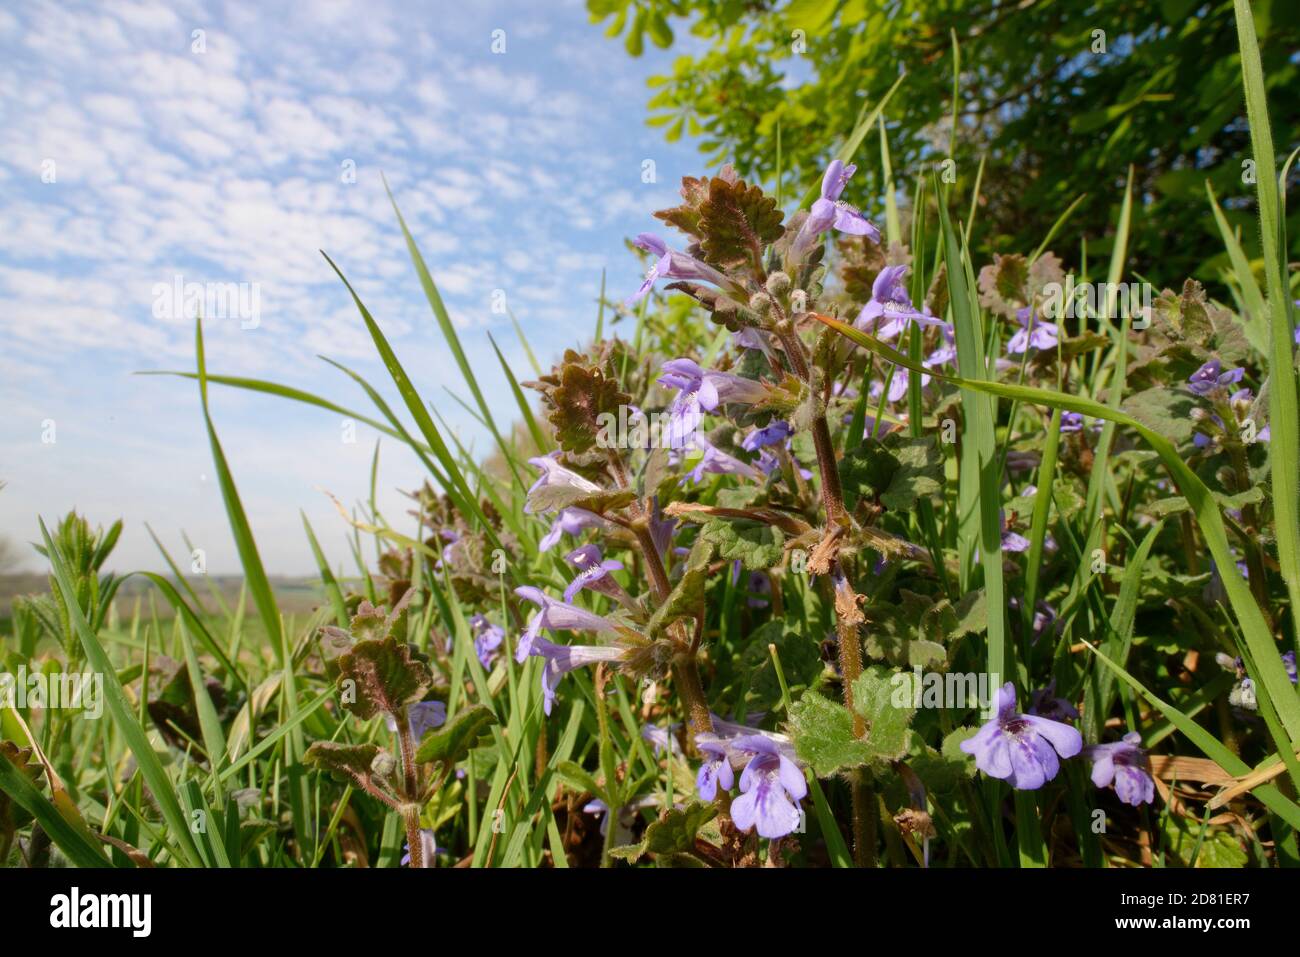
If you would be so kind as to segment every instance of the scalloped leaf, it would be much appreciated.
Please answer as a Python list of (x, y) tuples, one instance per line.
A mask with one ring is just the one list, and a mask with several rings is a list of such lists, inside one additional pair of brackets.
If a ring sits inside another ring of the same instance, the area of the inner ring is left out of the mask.
[(356, 643), (350, 651), (339, 658), (339, 674), (337, 685), (343, 695), (343, 707), (363, 721), (381, 713), (394, 715), (402, 707), (422, 699), (433, 684), (432, 674), (424, 658), (410, 645), (390, 637), (382, 640), (369, 639)]

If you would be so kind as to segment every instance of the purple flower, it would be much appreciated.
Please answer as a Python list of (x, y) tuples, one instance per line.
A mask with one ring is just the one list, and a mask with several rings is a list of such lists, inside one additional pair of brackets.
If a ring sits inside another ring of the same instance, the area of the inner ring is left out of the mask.
[(541, 680), (545, 714), (550, 715), (556, 695), (556, 689), (561, 678), (570, 671), (590, 664), (621, 661), (625, 652), (618, 647), (581, 645), (568, 646), (556, 644), (536, 635), (529, 644), (529, 654), (545, 659)]
[(592, 494), (600, 492), (601, 487), (559, 464), (557, 460), (558, 452), (550, 455), (531, 458), (528, 463), (540, 469), (542, 473), (528, 491), (524, 512), (530, 514), (536, 511), (545, 512), (554, 507), (553, 501), (547, 493), (552, 490), (560, 490), (567, 494), (571, 490)]
[(606, 520), (597, 514), (581, 508), (569, 506), (560, 510), (547, 533), (539, 542), (539, 551), (544, 552), (555, 546), (560, 540), (564, 533), (575, 537), (585, 529), (603, 527), (607, 524)]
[(1240, 382), (1244, 374), (1244, 369), (1237, 369), (1222, 371), (1220, 359), (1212, 358), (1204, 364), (1188, 378), (1188, 388), (1196, 395), (1204, 396), (1219, 388)]
[(615, 560), (603, 560), (599, 547), (590, 543), (570, 552), (566, 557), (569, 562), (580, 569), (580, 574), (569, 584), (564, 593), (564, 600), (571, 603), (575, 595), (584, 588), (589, 588), (618, 598), (623, 589), (608, 577), (609, 572), (624, 569), (623, 563)]
[(807, 785), (803, 773), (785, 752), (790, 746), (784, 748), (767, 735), (747, 735), (732, 741), (732, 748), (752, 755), (741, 775), (739, 784), (741, 795), (731, 803), (732, 820), (741, 832), (756, 828), (759, 836), (771, 839), (784, 836), (798, 829), (801, 819), (798, 803), (807, 793)]
[(696, 774), (697, 793), (702, 801), (710, 802), (716, 799), (719, 783), (725, 793), (730, 791), (734, 785), (734, 775), (725, 741), (716, 735), (708, 734), (697, 734), (696, 743), (705, 758)]
[(1062, 413), (1059, 431), (1064, 434), (1082, 431), (1085, 423), (1083, 415), (1080, 413), (1067, 411)]
[(669, 410), (670, 417), (667, 441), (671, 448), (683, 447), (703, 418), (704, 412), (713, 412), (720, 404), (735, 403), (754, 404), (768, 397), (768, 389), (759, 382), (729, 373), (704, 369), (688, 357), (666, 361), (658, 383), (668, 388), (680, 390)]
[(1013, 788), (1033, 791), (1055, 777), (1059, 769), (1058, 756), (1068, 758), (1078, 754), (1082, 748), (1082, 738), (1077, 730), (1064, 724), (1034, 715), (1023, 715), (1015, 712), (1015, 692), (1011, 682), (1007, 682), (997, 693), (997, 714), (973, 736), (960, 744), (961, 750), (976, 757), (976, 767), (991, 777), (1008, 781)]
[[(437, 851), (434, 831), (430, 829), (420, 829), (420, 839), (422, 851), (422, 858), (426, 867), (430, 866), (431, 862)], [(411, 859), (409, 842), (404, 847), (405, 853), (399, 862), (403, 866), (409, 866)]]
[(713, 446), (708, 440), (697, 434), (694, 438), (694, 448), (703, 450), (704, 454), (694, 468), (690, 470), (680, 484), (697, 484), (702, 481), (705, 474), (719, 474), (736, 475), (761, 481), (764, 477), (763, 473), (756, 468)]
[(1286, 673), (1289, 679), (1292, 684), (1297, 684), (1300, 677), (1297, 670), (1297, 661), (1295, 651), (1288, 651), (1281, 655)]
[(476, 652), (480, 662), (485, 669), (490, 669), (498, 654), (498, 650), (503, 642), (505, 635), (504, 630), (501, 626), (493, 624), (482, 614), (475, 614), (469, 621)]
[(624, 302), (629, 306), (645, 297), (659, 278), (670, 278), (692, 280), (703, 280), (719, 286), (727, 286), (728, 279), (713, 267), (686, 254), (670, 249), (663, 240), (654, 234), (642, 233), (636, 236), (635, 245), (657, 257), (637, 291)]
[[(1060, 722), (1078, 719), (1080, 713), (1068, 700), (1055, 696), (1056, 679), (1052, 678), (1047, 686), (1032, 693), (1029, 714)], [(1041, 613), (1035, 612), (1035, 624)]]
[(761, 428), (757, 428), (746, 436), (741, 443), (743, 449), (752, 452), (756, 451), (765, 446), (782, 444), (795, 433), (792, 428), (786, 421), (773, 419), (768, 425)]
[(543, 628), (555, 631), (563, 630), (600, 632), (617, 631), (617, 626), (608, 619), (567, 603), (550, 598), (539, 589), (531, 586), (522, 586), (515, 589), (516, 595), (540, 606), (540, 611), (533, 616), (516, 649), (516, 661), (521, 662), (531, 653), (534, 642), (540, 641), (539, 635)]
[(675, 736), (676, 729), (680, 728), (680, 724), (671, 724), (665, 727), (647, 724), (642, 727), (641, 734), (643, 739), (651, 744), (656, 758), (666, 753), (680, 757), (681, 749)]
[(1021, 553), (1028, 551), (1031, 544), (1028, 539), (1012, 530), (1007, 520), (1004, 511), (1000, 514), (1002, 525), (1002, 532), (1001, 541), (1003, 551)]
[[(898, 402), (907, 395), (911, 379), (917, 373), (906, 369), (895, 369), (889, 379), (888, 402)], [(884, 387), (883, 382), (878, 381), (873, 383), (870, 392), (874, 399), (879, 396)], [(930, 375), (921, 373), (921, 387), (925, 388), (933, 380)]]
[(930, 369), (952, 364), (957, 358), (954, 333), (951, 324), (941, 323), (939, 327), (941, 332), (940, 344), (930, 354), (923, 359), (923, 365)]
[(1025, 353), (1028, 349), (1043, 350), (1056, 349), (1059, 338), (1059, 328), (1053, 323), (1045, 322), (1038, 318), (1036, 311), (1026, 307), (1018, 310), (1016, 318), (1021, 327), (1007, 342), (1006, 351), (1008, 355), (1017, 355)]
[(1145, 753), (1139, 746), (1141, 739), (1139, 734), (1132, 732), (1125, 735), (1120, 742), (1092, 745), (1083, 749), (1085, 755), (1093, 761), (1092, 780), (1097, 787), (1104, 788), (1113, 785), (1116, 793), (1121, 801), (1135, 807), (1145, 803), (1151, 803), (1154, 798), (1154, 782), (1148, 771), (1149, 764)]
[[(418, 702), (409, 706), (407, 710), (408, 725), (412, 736), (416, 742), (421, 741), (425, 734), (444, 724), (446, 720), (446, 703), (436, 701)], [(385, 720), (390, 732), (396, 732), (398, 726), (390, 714)]]
[(650, 533), (654, 544), (661, 557), (666, 559), (671, 546), (674, 532), (678, 521), (674, 518), (665, 518), (656, 496), (653, 500), (653, 505), (650, 520)]
[(823, 178), (820, 197), (814, 203), (792, 246), (792, 255), (796, 260), (801, 258), (825, 230), (832, 228), (849, 235), (867, 235), (875, 242), (880, 242), (880, 231), (855, 208), (840, 199), (841, 195), (848, 181), (856, 171), (856, 165), (845, 165), (840, 159), (835, 159), (828, 166)]
[(909, 267), (905, 265), (883, 267), (873, 282), (872, 297), (863, 307), (854, 323), (855, 327), (865, 331), (872, 331), (879, 339), (892, 339), (905, 329), (910, 321), (914, 320), (925, 325), (942, 325), (941, 321), (916, 310), (912, 304), (904, 279)]

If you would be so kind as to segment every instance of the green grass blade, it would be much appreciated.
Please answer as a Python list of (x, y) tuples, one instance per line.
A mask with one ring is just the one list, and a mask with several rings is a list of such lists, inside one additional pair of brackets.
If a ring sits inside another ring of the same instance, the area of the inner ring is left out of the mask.
[(417, 272), (421, 285), (445, 340), (481, 412), (484, 421), (504, 455), (509, 459), (509, 451), (506, 443), (498, 429), (463, 350), (457, 333), (425, 262), (385, 179), (384, 184), (396, 215), (411, 258)]
[(34, 818), (53, 842), (76, 866), (84, 868), (102, 868), (112, 866), (110, 861), (90, 839), (61, 815), (53, 803), (0, 751), (0, 789)]
[(201, 866), (202, 860), (190, 834), (188, 821), (181, 808), (177, 794), (145, 731), (132, 710), (112, 662), (104, 648), (90, 628), (76, 597), (77, 593), (63, 555), (42, 520), (40, 526), (52, 571), (60, 587), (69, 621), (77, 634), (88, 661), (103, 677), (103, 693), (108, 710), (116, 727), (126, 741), (171, 833), (171, 838), (179, 848), (184, 863), (190, 866)]
[(342, 590), (331, 570), (311, 525), (305, 513), (300, 510), (302, 521), (322, 582), (331, 601), (335, 614), (335, 620), (339, 627), (347, 627), (349, 621)]
[(551, 450), (551, 444), (540, 427), (527, 400), (517, 380), (494, 338), (488, 332), (488, 339), (492, 346), (511, 387), (512, 392), (527, 428), (538, 450), (544, 454)]
[(1264, 76), (1251, 8), (1247, 0), (1234, 0), (1253, 157), (1257, 165), (1256, 183), (1266, 281), (1270, 310), (1269, 413), (1272, 437), (1270, 442), (1271, 478), (1279, 563), (1290, 601), (1294, 644), (1300, 652), (1300, 403), (1297, 398), (1297, 375), (1293, 360), (1293, 330), (1291, 300), (1285, 280), (1287, 265), (1273, 142), (1267, 108)]
[(1268, 313), (1263, 294), (1255, 277), (1248, 258), (1235, 233), (1228, 222), (1207, 178), (1206, 189), (1216, 223), (1233, 268), (1233, 274), (1240, 289), (1245, 315), (1243, 325), (1246, 336), (1252, 347), (1263, 356), (1269, 356), (1271, 347), (1268, 323)]
[(281, 627), (279, 612), (246, 515), (211, 417), (208, 402), (206, 368), (201, 319), (196, 319), (196, 348), (197, 370), (202, 410), (224, 503), (245, 577), (269, 640), (276, 655), (280, 654), (282, 644)]
[(358, 309), (388, 371), (420, 431), (448, 478), (447, 492), (464, 515), (475, 517), (495, 546), (502, 547), (498, 537), (466, 482), (462, 473), (437, 429), (429, 413), (383, 333), (346, 278), (328, 255), (321, 252), (344, 284)]

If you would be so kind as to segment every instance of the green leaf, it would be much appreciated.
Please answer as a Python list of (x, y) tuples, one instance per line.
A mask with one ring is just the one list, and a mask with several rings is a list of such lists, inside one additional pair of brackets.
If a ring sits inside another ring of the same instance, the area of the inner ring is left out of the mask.
[(559, 762), (555, 766), (555, 774), (567, 785), (573, 790), (582, 793), (590, 793), (609, 803), (606, 799), (605, 791), (591, 774), (574, 761), (568, 760)]
[(1132, 394), (1123, 400), (1121, 409), (1148, 427), (1176, 444), (1181, 444), (1190, 440), (1194, 431), (1194, 424), (1190, 413), (1197, 404), (1190, 395), (1165, 386), (1161, 386)]
[(891, 672), (879, 666), (865, 668), (853, 685), (854, 709), (868, 722), (866, 745), (870, 759), (877, 762), (885, 762), (899, 759), (907, 752), (908, 730), (916, 709), (912, 706), (914, 675), (908, 672)]
[(827, 777), (841, 770), (866, 764), (873, 756), (866, 742), (853, 735), (853, 717), (843, 705), (831, 700), (816, 692), (811, 691), (804, 694), (790, 709), (790, 724), (797, 756), (812, 768), (817, 777)]
[(441, 761), (453, 765), (464, 759), (475, 746), (479, 738), (498, 722), (493, 712), (486, 705), (479, 704), (460, 710), (441, 727), (426, 734), (416, 753), (416, 761), (422, 763)]
[(746, 569), (753, 571), (767, 569), (776, 565), (781, 561), (784, 549), (784, 534), (776, 527), (758, 521), (714, 518), (703, 525), (700, 532), (701, 538), (715, 547), (719, 558), (731, 560), (740, 559)]
[[(661, 812), (659, 818), (648, 826), (641, 843), (612, 849), (611, 855), (633, 863), (647, 853), (666, 856), (681, 855), (693, 850), (699, 830), (717, 815), (718, 807), (716, 803), (703, 804), (697, 801), (693, 801), (684, 808), (671, 808)], [(675, 858), (674, 863), (686, 863)]]
[(679, 618), (696, 615), (700, 608), (708, 578), (709, 565), (715, 550), (713, 543), (701, 535), (697, 539), (687, 557), (681, 577), (663, 603), (657, 607), (647, 623), (645, 632), (650, 638), (658, 637), (668, 625)]

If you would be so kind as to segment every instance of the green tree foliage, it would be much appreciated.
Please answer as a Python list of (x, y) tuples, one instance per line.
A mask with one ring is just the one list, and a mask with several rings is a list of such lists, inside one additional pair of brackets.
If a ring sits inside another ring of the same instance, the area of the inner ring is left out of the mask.
[[(785, 196), (801, 195), (862, 112), (878, 101), (905, 70), (907, 77), (885, 111), (896, 184), (904, 184), (951, 156), (955, 161), (957, 195), (970, 201), (980, 158), (986, 156), (976, 242), (1002, 249), (1034, 249), (1063, 209), (1084, 191), (1093, 194), (1071, 218), (1066, 244), (1088, 236), (1090, 253), (1104, 254), (1107, 225), (1116, 221), (1108, 199), (1122, 194), (1127, 167), (1136, 165), (1135, 194), (1145, 206), (1130, 254), (1140, 272), (1158, 258), (1168, 275), (1213, 274), (1223, 256), (1221, 239), (1205, 212), (1207, 178), (1248, 244), (1258, 243), (1252, 218), (1254, 187), (1242, 163), (1251, 159), (1230, 0), (1200, 3), (1195, 0), (587, 0), (590, 14), (637, 56), (645, 41), (691, 48), (675, 59), (671, 75), (652, 77), (649, 122), (672, 141), (689, 132), (713, 164), (731, 163), (749, 181), (775, 182), (780, 162)], [(1298, 65), (1300, 18), (1294, 0), (1252, 0), (1272, 112), (1284, 161), (1300, 116)], [(845, 198), (870, 209), (883, 207), (884, 182), (877, 163), (864, 163)], [(954, 36), (960, 55), (956, 131), (953, 127)]]

